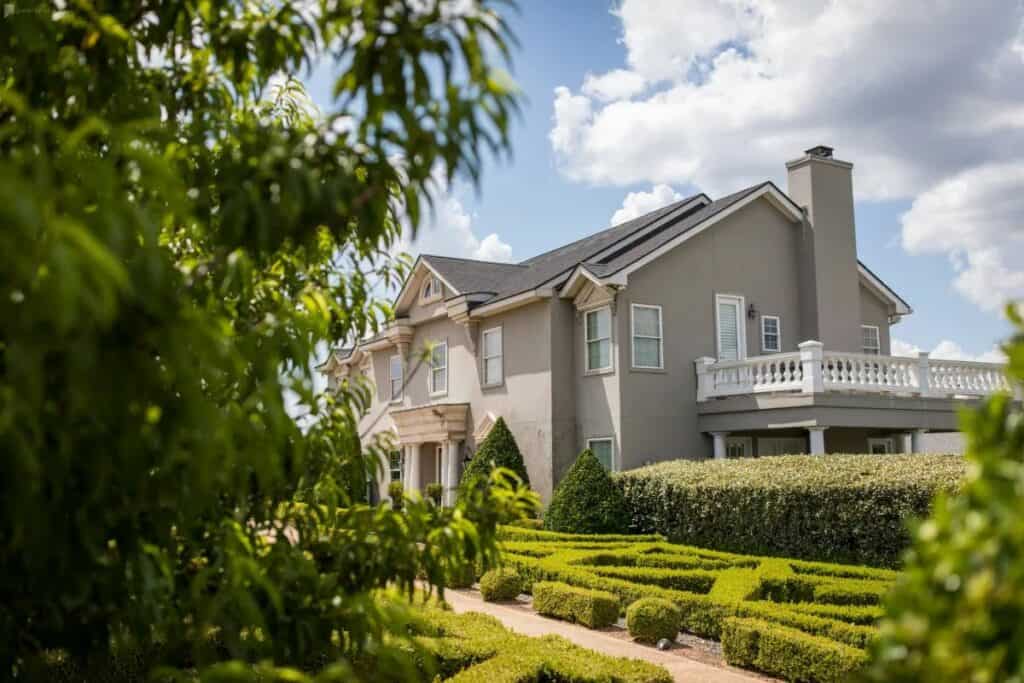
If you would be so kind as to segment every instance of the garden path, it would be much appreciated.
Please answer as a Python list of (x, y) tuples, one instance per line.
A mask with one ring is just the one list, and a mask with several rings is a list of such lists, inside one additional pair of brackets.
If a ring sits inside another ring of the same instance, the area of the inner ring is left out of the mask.
[(445, 599), (456, 613), (479, 612), (493, 616), (501, 621), (507, 628), (527, 636), (559, 635), (579, 646), (612, 656), (639, 659), (663, 666), (677, 682), (694, 683), (744, 683), (763, 682), (768, 679), (736, 669), (716, 667), (687, 657), (679, 650), (664, 652), (651, 647), (642, 645), (606, 632), (588, 629), (578, 625), (541, 616), (519, 605), (484, 602), (477, 591), (447, 589), (445, 593)]

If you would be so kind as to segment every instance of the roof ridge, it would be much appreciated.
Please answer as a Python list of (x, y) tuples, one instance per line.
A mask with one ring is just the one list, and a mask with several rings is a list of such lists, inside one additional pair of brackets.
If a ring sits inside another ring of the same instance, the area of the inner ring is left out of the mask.
[(515, 263), (498, 261), (494, 261), (461, 257), (448, 256), (439, 254), (431, 254), (421, 253), (419, 258), (431, 258), (453, 260), (490, 265), (503, 266), (526, 267), (520, 263)]

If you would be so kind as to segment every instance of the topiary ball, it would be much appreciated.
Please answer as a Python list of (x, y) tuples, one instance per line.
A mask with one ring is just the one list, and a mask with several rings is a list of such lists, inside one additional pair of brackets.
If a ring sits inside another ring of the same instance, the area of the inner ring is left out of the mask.
[(660, 598), (643, 598), (631, 604), (626, 613), (627, 628), (631, 636), (636, 640), (647, 643), (656, 643), (663, 639), (674, 641), (678, 634), (681, 621), (681, 612), (677, 606), (670, 601)]
[(568, 533), (624, 533), (628, 531), (629, 517), (625, 498), (622, 492), (591, 450), (587, 449), (582, 452), (556, 488), (549, 507), (544, 516), (545, 529)]
[(480, 591), (484, 600), (490, 602), (515, 600), (523, 589), (523, 583), (521, 578), (515, 570), (509, 569), (496, 569), (484, 573), (480, 580)]

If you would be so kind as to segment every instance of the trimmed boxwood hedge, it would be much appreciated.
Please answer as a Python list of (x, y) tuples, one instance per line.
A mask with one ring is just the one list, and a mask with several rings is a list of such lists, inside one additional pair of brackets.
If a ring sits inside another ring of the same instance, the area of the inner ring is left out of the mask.
[(523, 589), (523, 581), (515, 569), (499, 568), (485, 573), (480, 577), (479, 586), (481, 595), (485, 601), (505, 601), (517, 599)]
[(908, 520), (927, 515), (936, 492), (955, 490), (966, 471), (961, 455), (831, 455), (827, 456), (787, 456), (753, 459), (667, 462), (618, 474), (615, 480), (624, 493), (633, 531), (660, 534), (675, 542), (735, 552), (888, 567), (896, 566), (909, 541)]
[(722, 639), (723, 653), (727, 662), (735, 666), (754, 669), (792, 681), (812, 681), (816, 683), (835, 683), (849, 679), (852, 673), (863, 667), (867, 660), (866, 652), (827, 639), (807, 634), (799, 630), (755, 619), (730, 618), (725, 621)]
[(601, 628), (612, 625), (617, 621), (620, 610), (620, 602), (617, 595), (603, 591), (580, 588), (558, 582), (537, 582), (532, 585), (533, 607), (539, 614), (550, 616), (584, 625), (590, 628)]
[(629, 606), (626, 613), (627, 628), (631, 636), (640, 642), (655, 643), (662, 639), (675, 640), (680, 630), (681, 614), (679, 609), (672, 601), (662, 598), (652, 597), (638, 600)]

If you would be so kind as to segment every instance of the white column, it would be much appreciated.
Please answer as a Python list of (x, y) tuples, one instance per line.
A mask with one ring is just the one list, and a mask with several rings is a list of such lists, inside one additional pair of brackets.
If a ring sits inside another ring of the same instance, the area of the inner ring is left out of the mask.
[(455, 504), (456, 491), (458, 486), (459, 468), (459, 441), (452, 440), (445, 443), (445, 454), (446, 458), (444, 475), (445, 479), (445, 490), (443, 501), (445, 505), (452, 506)]
[(923, 429), (913, 430), (911, 437), (911, 453), (924, 453), (923, 435), (928, 431)]
[(727, 432), (712, 432), (711, 434), (713, 438), (713, 454), (715, 459), (726, 459), (726, 439), (729, 433)]
[(706, 401), (712, 390), (711, 381), (712, 376), (709, 369), (715, 362), (715, 359), (710, 357), (701, 357), (694, 361), (697, 378), (697, 401), (702, 402)]
[(921, 396), (926, 396), (932, 393), (931, 386), (929, 356), (929, 352), (920, 351), (918, 354), (918, 389)]
[(802, 371), (802, 393), (820, 393), (824, 392), (822, 367), (823, 353), (823, 345), (820, 341), (810, 340), (797, 344), (800, 352)]
[(901, 449), (901, 453), (907, 454), (913, 452), (913, 432), (902, 433), (901, 438), (902, 442)]
[(821, 455), (825, 454), (825, 450), (824, 431), (828, 428), (826, 427), (814, 426), (816, 427), (808, 427), (807, 430), (809, 434), (809, 446), (810, 454), (817, 455)]
[(407, 492), (420, 491), (419, 480), (420, 482), (420, 462), (421, 458), (422, 444), (416, 443), (410, 445), (408, 450), (410, 462), (409, 465), (409, 479), (405, 488)]

